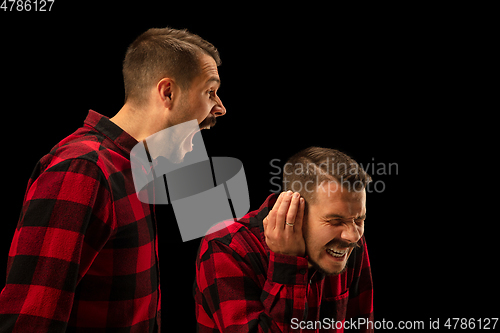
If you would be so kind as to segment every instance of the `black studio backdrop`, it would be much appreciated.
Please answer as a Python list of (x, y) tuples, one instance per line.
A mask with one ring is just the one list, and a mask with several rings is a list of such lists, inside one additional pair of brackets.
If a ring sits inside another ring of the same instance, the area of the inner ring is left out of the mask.
[[(204, 131), (203, 137), (209, 156), (230, 156), (242, 160), (248, 183), (252, 210), (257, 209), (271, 192), (278, 191), (281, 178), (277, 175), (288, 158), (299, 150), (313, 145), (335, 148), (347, 153), (363, 165), (375, 182), (367, 196), (366, 236), (373, 273), (375, 318), (380, 321), (421, 320), (428, 326), (430, 319), (454, 317), (483, 318), (495, 315), (488, 305), (488, 294), (499, 292), (492, 287), (491, 250), (475, 253), (464, 251), (457, 256), (465, 234), (445, 223), (435, 199), (441, 192), (427, 184), (428, 164), (424, 158), (437, 143), (431, 135), (435, 129), (429, 119), (439, 93), (435, 86), (446, 78), (442, 65), (448, 51), (439, 38), (411, 24), (404, 25), (405, 18), (396, 21), (373, 20), (362, 25), (330, 23), (326, 18), (319, 20), (307, 13), (292, 17), (282, 10), (272, 14), (262, 9), (245, 16), (247, 8), (227, 8), (225, 14), (213, 8), (194, 14), (185, 8), (174, 8), (162, 2), (146, 2), (119, 8), (87, 3), (70, 4), (56, 1), (50, 13), (0, 12), (2, 84), (1, 96), (4, 119), (4, 162), (1, 169), (8, 181), (1, 228), (0, 273), (4, 276), (10, 242), (16, 225), (28, 179), (37, 161), (59, 141), (81, 126), (90, 108), (111, 118), (121, 107), (124, 99), (121, 64), (127, 46), (142, 32), (152, 27), (186, 28), (213, 43), (220, 51), (222, 62), (219, 72), (222, 82), (219, 94), (228, 111), (211, 131)], [(196, 331), (192, 289), (195, 273), (195, 259), (200, 239), (182, 242), (171, 206), (157, 206), (162, 296), (163, 332), (169, 332), (181, 322), (187, 333)]]

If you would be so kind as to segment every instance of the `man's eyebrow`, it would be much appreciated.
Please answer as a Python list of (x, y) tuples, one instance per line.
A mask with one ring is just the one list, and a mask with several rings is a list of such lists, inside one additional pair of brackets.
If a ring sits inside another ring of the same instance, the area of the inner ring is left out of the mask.
[[(324, 216), (325, 219), (331, 219), (335, 218), (340, 219), (346, 219), (348, 218), (344, 216), (339, 214), (332, 213)], [(366, 217), (366, 213), (360, 216), (354, 218), (356, 219), (365, 219)]]
[(333, 214), (328, 214), (323, 217), (326, 219), (337, 218), (344, 219), (346, 218), (342, 215), (331, 213)]
[(220, 88), (221, 83), (220, 78), (216, 76), (214, 76), (210, 77), (206, 82), (206, 86), (207, 85), (211, 82), (216, 82), (219, 86)]

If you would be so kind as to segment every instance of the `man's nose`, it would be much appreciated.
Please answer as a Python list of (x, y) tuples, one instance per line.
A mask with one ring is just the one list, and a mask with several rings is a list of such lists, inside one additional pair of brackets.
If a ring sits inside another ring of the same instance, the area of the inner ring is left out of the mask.
[(361, 237), (362, 236), (355, 223), (356, 222), (346, 222), (344, 226), (343, 227), (344, 229), (341, 234), (341, 239), (342, 239), (351, 243), (357, 243)]
[(216, 97), (216, 105), (212, 108), (211, 112), (214, 116), (219, 117), (217, 116), (222, 116), (226, 114), (226, 110), (222, 103), (221, 99), (217, 96)]

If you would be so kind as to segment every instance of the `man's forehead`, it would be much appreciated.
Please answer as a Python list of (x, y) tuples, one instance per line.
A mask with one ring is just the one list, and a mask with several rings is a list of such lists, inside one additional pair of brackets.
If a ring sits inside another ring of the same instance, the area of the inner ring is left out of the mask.
[(329, 181), (324, 181), (316, 187), (316, 197), (321, 199), (334, 200), (362, 201), (366, 200), (366, 193), (365, 189), (357, 189), (349, 185), (351, 184), (344, 185), (335, 180), (327, 180)]
[(366, 212), (366, 193), (364, 189), (359, 191), (351, 190), (350, 192), (345, 186), (336, 186), (331, 183), (330, 184), (317, 187), (315, 195), (316, 197), (315, 204), (321, 211), (321, 215), (325, 215), (332, 216), (336, 215), (346, 217), (358, 217), (364, 215)]
[(215, 61), (212, 57), (207, 55), (203, 55), (200, 60), (201, 64), (201, 70), (203, 78), (204, 78), (205, 82), (211, 81), (215, 81), (219, 83), (220, 83), (220, 79), (218, 73), (217, 66)]

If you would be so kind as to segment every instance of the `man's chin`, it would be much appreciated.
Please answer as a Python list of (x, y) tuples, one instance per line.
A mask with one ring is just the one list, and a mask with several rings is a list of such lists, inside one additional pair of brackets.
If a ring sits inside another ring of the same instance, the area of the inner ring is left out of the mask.
[(341, 274), (346, 271), (347, 267), (346, 262), (334, 265), (322, 263), (321, 264), (313, 260), (309, 259), (309, 262), (313, 268), (314, 268), (319, 272), (327, 276), (333, 276)]

